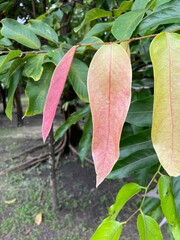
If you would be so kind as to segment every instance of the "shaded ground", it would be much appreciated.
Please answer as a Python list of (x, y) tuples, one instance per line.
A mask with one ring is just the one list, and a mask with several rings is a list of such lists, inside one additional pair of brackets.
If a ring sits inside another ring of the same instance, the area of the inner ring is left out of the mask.
[[(108, 208), (114, 201), (119, 188), (123, 185), (123, 181), (105, 181), (97, 190), (95, 187), (95, 175), (93, 166), (87, 163), (83, 169), (77, 156), (71, 155), (61, 157), (57, 170), (58, 196), (58, 203), (59, 209), (56, 217), (51, 208), (51, 193), (49, 183), (48, 164), (44, 163), (23, 171), (13, 172), (4, 176), (0, 176), (0, 239), (5, 240), (71, 240), (89, 240), (95, 230), (102, 219), (106, 217)], [(42, 143), (41, 132), (41, 116), (38, 116), (25, 119), (25, 126), (20, 128), (16, 128), (16, 119), (11, 123), (6, 117), (1, 114), (0, 117), (0, 170), (26, 160), (29, 156), (27, 154), (26, 159), (19, 158), (14, 160), (11, 158), (20, 152), (35, 145)], [(136, 219), (132, 219), (124, 229), (122, 235), (122, 240), (137, 240), (139, 239), (136, 227)], [(121, 220), (125, 221), (136, 209), (137, 198), (128, 203), (121, 215)], [(35, 224), (35, 218), (38, 213), (42, 213), (43, 218), (42, 222), (39, 226)], [(55, 125), (60, 120), (57, 117)]]

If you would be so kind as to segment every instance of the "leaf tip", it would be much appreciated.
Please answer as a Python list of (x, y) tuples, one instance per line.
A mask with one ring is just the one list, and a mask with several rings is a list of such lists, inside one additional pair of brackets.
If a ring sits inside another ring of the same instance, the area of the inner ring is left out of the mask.
[(96, 187), (97, 189), (99, 185), (103, 182), (105, 178), (97, 174), (96, 179)]

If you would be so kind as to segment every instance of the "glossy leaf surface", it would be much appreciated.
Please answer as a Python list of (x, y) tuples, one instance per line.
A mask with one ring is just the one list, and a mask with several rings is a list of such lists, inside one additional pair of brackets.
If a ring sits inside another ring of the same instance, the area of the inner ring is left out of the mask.
[(92, 60), (89, 68), (88, 77), (88, 91), (93, 123), (93, 130), (92, 151), (97, 177), (97, 186), (101, 183), (110, 172), (115, 163), (119, 157), (119, 144), (122, 128), (129, 108), (131, 95), (131, 80), (132, 76), (131, 65), (129, 57), (123, 48), (118, 45), (114, 44), (112, 45), (107, 45), (102, 47), (97, 51)]
[[(165, 217), (166, 217), (168, 223), (170, 224), (174, 238), (176, 240), (180, 239), (179, 238), (180, 228), (180, 221), (178, 217), (174, 200), (174, 197), (172, 191), (172, 185), (171, 178), (168, 176), (161, 176), (159, 180), (158, 181), (158, 190), (161, 202), (161, 207)], [(179, 212), (179, 209), (178, 210)]]
[(153, 65), (154, 73), (154, 100), (153, 113), (152, 136), (152, 141), (160, 162), (165, 169), (169, 175), (174, 176), (180, 175), (180, 147), (179, 149), (180, 135), (179, 125), (180, 119), (180, 87), (179, 83), (180, 65), (180, 35), (173, 33), (160, 33), (152, 42), (150, 48), (150, 53)]
[(45, 141), (48, 135), (51, 128), (58, 104), (65, 85), (66, 80), (71, 66), (77, 46), (73, 46), (64, 56), (61, 60), (60, 62), (55, 69), (52, 77), (49, 90), (47, 96), (44, 108), (43, 116), (42, 131), (43, 140)]
[(2, 29), (1, 30), (2, 35), (14, 40), (23, 45), (33, 49), (39, 49), (40, 47), (40, 42), (36, 35), (26, 26), (17, 22), (16, 20), (6, 18), (1, 21), (1, 22), (3, 25)]
[(123, 227), (123, 226), (120, 222), (110, 220), (112, 221), (106, 221), (102, 222), (102, 223), (97, 229), (93, 236), (92, 236), (90, 240), (119, 240)]
[(152, 217), (145, 215), (142, 213), (138, 215), (137, 221), (137, 225), (140, 237), (140, 240), (163, 240), (162, 234), (160, 228), (158, 224)]
[(109, 11), (104, 10), (102, 9), (94, 8), (92, 9), (86, 13), (85, 18), (81, 24), (81, 25), (75, 28), (74, 29), (75, 32), (78, 32), (83, 26), (92, 21), (99, 18), (107, 17), (112, 15), (113, 14)]
[(112, 27), (112, 29), (111, 31), (114, 36), (117, 40), (124, 40), (129, 39), (132, 35), (134, 31), (138, 25), (141, 21), (144, 15), (145, 11), (146, 10), (137, 10), (135, 11), (131, 11), (123, 14), (118, 17), (115, 21)]
[(179, 0), (175, 0), (163, 5), (162, 5), (158, 8), (151, 14), (146, 17), (142, 22), (139, 27), (139, 31), (142, 32), (154, 27), (158, 27), (160, 25), (174, 23), (180, 23), (180, 17), (179, 12), (180, 6), (180, 2)]

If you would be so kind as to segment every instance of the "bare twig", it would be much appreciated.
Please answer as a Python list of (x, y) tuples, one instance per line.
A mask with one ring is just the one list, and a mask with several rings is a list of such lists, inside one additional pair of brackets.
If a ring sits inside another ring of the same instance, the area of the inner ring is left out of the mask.
[[(75, 148), (70, 144), (69, 143), (69, 147), (72, 152), (78, 156), (79, 156), (79, 154)], [(86, 157), (85, 160), (90, 163), (94, 165), (93, 161), (90, 159)]]

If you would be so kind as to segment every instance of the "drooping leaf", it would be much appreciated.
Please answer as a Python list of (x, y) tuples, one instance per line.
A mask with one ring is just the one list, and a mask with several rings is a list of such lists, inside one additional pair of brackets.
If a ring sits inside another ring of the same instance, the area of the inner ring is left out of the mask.
[(150, 49), (150, 53), (153, 65), (154, 73), (154, 100), (153, 113), (152, 136), (152, 141), (160, 162), (165, 169), (169, 175), (174, 176), (180, 175), (180, 162), (179, 158), (180, 154), (180, 150), (178, 146), (180, 139), (179, 123), (180, 119), (180, 100), (179, 96), (180, 88), (179, 81), (178, 81), (180, 70), (180, 62), (179, 58), (180, 54), (180, 35), (173, 33), (161, 33), (155, 37), (151, 44)]
[(142, 213), (138, 215), (137, 222), (137, 227), (139, 232), (140, 238), (140, 240), (163, 240), (162, 234), (160, 228), (158, 224), (152, 217), (145, 215), (141, 212)]
[(23, 73), (24, 74), (28, 77), (33, 79), (34, 81), (38, 81), (40, 79), (43, 72), (43, 66), (42, 66), (45, 55), (46, 54), (39, 54), (31, 58), (29, 58), (25, 66)]
[(132, 102), (131, 103), (126, 120), (126, 122), (133, 124), (137, 126), (143, 127), (146, 126), (151, 126), (152, 122), (152, 118), (153, 100), (153, 96), (150, 96), (144, 99), (136, 100), (135, 100)]
[(102, 9), (94, 8), (90, 10), (86, 13), (85, 18), (82, 23), (78, 27), (74, 28), (74, 31), (77, 32), (85, 25), (90, 22), (94, 20), (99, 18), (108, 17), (112, 16), (112, 13), (109, 11), (104, 10)]
[(131, 79), (132, 75), (130, 58), (122, 47), (116, 44), (103, 46), (99, 49), (94, 56), (91, 62), (88, 73), (88, 90), (93, 122), (93, 129), (92, 152), (94, 160), (97, 177), (97, 185), (99, 185), (110, 172), (115, 163), (119, 157), (119, 142), (122, 129), (127, 113), (130, 104), (131, 92)]
[(91, 115), (90, 115), (85, 125), (83, 130), (83, 134), (79, 143), (79, 153), (80, 159), (83, 165), (86, 156), (87, 156), (89, 150), (90, 150), (92, 139), (92, 119)]
[(25, 116), (31, 116), (42, 113), (45, 101), (50, 83), (51, 77), (53, 73), (54, 69), (54, 65), (51, 63), (46, 63), (44, 66), (44, 70), (40, 80), (36, 82), (32, 80), (29, 80), (26, 87), (25, 91), (26, 95), (27, 96), (29, 101), (28, 106), (25, 113)]
[(53, 42), (58, 43), (58, 38), (57, 34), (54, 30), (53, 28), (52, 28), (47, 24), (42, 21), (33, 19), (29, 20), (28, 28), (30, 29), (36, 34), (48, 40)]
[(89, 102), (87, 88), (87, 77), (88, 69), (87, 65), (78, 59), (74, 59), (70, 70), (68, 78), (74, 90), (80, 99), (85, 102)]
[(109, 219), (111, 220), (115, 220), (117, 217), (119, 213), (128, 200), (129, 200), (138, 193), (142, 190), (142, 187), (135, 183), (127, 183), (129, 184), (125, 184), (119, 191), (116, 197), (116, 201), (115, 202), (109, 209)]
[(77, 46), (73, 46), (64, 56), (61, 60), (60, 62), (55, 69), (52, 77), (49, 90), (47, 96), (44, 108), (43, 117), (42, 128), (42, 132), (43, 140), (45, 141), (48, 135), (51, 128), (56, 111), (62, 92), (64, 88), (67, 77), (77, 48)]
[(142, 149), (144, 150), (140, 150), (128, 156), (128, 157), (118, 161), (113, 170), (110, 174), (109, 173), (108, 179), (120, 179), (128, 176), (138, 170), (147, 168), (155, 165), (158, 163), (158, 159), (156, 154), (155, 153), (154, 149)]
[(77, 123), (78, 121), (84, 117), (90, 112), (90, 108), (89, 105), (87, 105), (80, 110), (72, 114), (56, 131), (55, 134), (55, 141), (56, 141), (62, 137), (65, 133), (72, 125)]
[(173, 177), (172, 180), (172, 189), (175, 203), (177, 212), (179, 219), (180, 221), (180, 210), (179, 212), (180, 206), (180, 176), (176, 177)]
[(40, 47), (40, 42), (36, 35), (26, 26), (17, 22), (16, 20), (6, 18), (1, 21), (1, 22), (3, 25), (3, 26), (1, 30), (1, 34), (6, 37), (14, 40), (23, 45), (33, 49), (39, 49)]
[[(8, 101), (7, 106), (5, 110), (5, 112), (7, 116), (11, 121), (12, 119), (12, 115), (13, 101), (15, 92), (18, 85), (21, 79), (22, 70), (21, 68), (23, 61), (22, 59), (16, 59), (11, 66), (12, 70), (13, 68), (14, 70), (13, 72), (10, 68), (9, 73), (9, 82), (10, 82), (8, 90)], [(15, 66), (15, 70), (14, 68)]]
[(95, 36), (97, 36), (105, 32), (105, 31), (109, 31), (112, 26), (112, 22), (106, 22), (108, 23), (104, 22), (106, 23), (98, 23), (93, 26), (90, 30), (90, 31), (86, 33), (85, 38)]
[(123, 14), (118, 17), (115, 21), (112, 27), (112, 29), (111, 31), (114, 36), (117, 40), (125, 40), (129, 39), (132, 35), (134, 31), (141, 21), (145, 13), (145, 10), (137, 10), (135, 11), (131, 11)]
[(0, 70), (2, 70), (2, 69), (5, 65), (7, 63), (13, 59), (19, 57), (21, 55), (21, 51), (19, 50), (12, 50), (6, 55), (4, 55), (0, 56)]
[(144, 19), (139, 26), (139, 32), (143, 33), (146, 30), (150, 29), (154, 27), (158, 27), (160, 25), (174, 23), (180, 23), (180, 17), (179, 12), (180, 6), (180, 2), (179, 0), (175, 0), (163, 5), (162, 5)]
[[(180, 221), (178, 217), (174, 200), (174, 197), (172, 191), (172, 185), (171, 178), (168, 176), (161, 176), (159, 180), (158, 181), (158, 190), (161, 202), (161, 207), (165, 217), (166, 217), (168, 223), (170, 224), (172, 232), (173, 235), (175, 240), (177, 240), (179, 239), (180, 227)], [(178, 210), (179, 212), (179, 209)]]
[(112, 221), (106, 221), (102, 222), (95, 232), (94, 235), (89, 239), (92, 240), (119, 240), (123, 227), (123, 226), (120, 222), (110, 220)]
[(114, 9), (113, 12), (114, 12), (114, 16), (116, 17), (122, 14), (122, 13), (127, 11), (131, 9), (133, 2), (133, 0), (128, 0), (130, 1), (123, 1), (120, 5), (118, 9)]
[(150, 3), (150, 0), (135, 0), (135, 2), (134, 2), (132, 7), (131, 10), (133, 11), (134, 10), (145, 9), (149, 1)]

